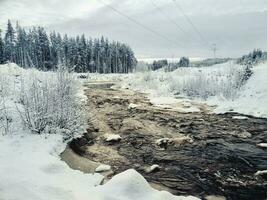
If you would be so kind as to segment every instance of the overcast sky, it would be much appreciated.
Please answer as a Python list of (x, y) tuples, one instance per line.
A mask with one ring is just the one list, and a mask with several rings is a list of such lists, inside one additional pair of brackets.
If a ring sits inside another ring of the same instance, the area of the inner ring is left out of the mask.
[[(182, 56), (197, 57), (212, 57), (211, 45), (216, 42), (218, 49), (217, 55), (221, 57), (236, 57), (248, 52), (254, 48), (260, 48), (267, 51), (267, 0), (176, 0), (193, 23), (202, 36), (200, 36), (188, 22), (174, 2), (171, 0), (61, 0), (0, 0), (0, 28), (5, 30), (7, 20), (11, 19), (14, 23), (17, 19), (22, 26), (43, 25), (49, 30), (55, 30), (62, 33), (66, 33), (73, 35), (84, 33), (88, 37), (98, 37), (103, 35), (113, 40), (117, 40), (128, 43), (134, 50), (138, 58), (155, 57), (178, 57)], [(105, 2), (128, 16), (129, 16), (157, 34), (151, 32), (134, 23), (125, 17), (118, 14), (101, 2)], [(178, 28), (182, 26), (182, 31)], [(158, 9), (155, 5), (159, 7), (160, 11)]]

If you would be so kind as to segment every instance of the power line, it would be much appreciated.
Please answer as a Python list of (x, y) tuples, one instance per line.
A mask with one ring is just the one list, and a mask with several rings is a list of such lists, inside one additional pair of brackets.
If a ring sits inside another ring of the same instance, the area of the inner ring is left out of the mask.
[(187, 36), (191, 36), (193, 39), (197, 39), (198, 40), (196, 37), (189, 32), (184, 29), (171, 17), (162, 10), (164, 9), (160, 9), (162, 8), (158, 6), (154, 1), (155, 0), (150, 0), (151, 2), (158, 11), (162, 13), (162, 15), (164, 15), (166, 19), (167, 19), (172, 23), (182, 32)]
[[(174, 41), (170, 40), (169, 38), (162, 34), (157, 32), (157, 31), (154, 30), (141, 23), (133, 18), (122, 12), (111, 5), (107, 3), (102, 0), (99, 0), (100, 2), (118, 14), (126, 18), (131, 21), (137, 25), (150, 32), (167, 41), (171, 43), (172, 44), (174, 44)], [(182, 47), (184, 46), (179, 44), (180, 47)]]
[(194, 24), (190, 18), (186, 14), (182, 8), (176, 0), (172, 0), (176, 6), (181, 12), (188, 22), (190, 24), (194, 30), (204, 42), (206, 45), (210, 46), (209, 43), (205, 38)]
[(177, 22), (164, 12), (153, 0), (151, 0), (151, 2), (156, 9), (163, 15), (172, 23), (182, 32), (187, 35), (190, 34), (182, 28)]

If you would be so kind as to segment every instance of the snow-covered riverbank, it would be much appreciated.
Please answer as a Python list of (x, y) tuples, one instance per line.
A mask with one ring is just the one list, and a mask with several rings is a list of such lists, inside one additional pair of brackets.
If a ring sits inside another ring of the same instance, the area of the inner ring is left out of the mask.
[[(267, 117), (267, 78), (267, 63), (252, 67), (253, 74), (245, 84), (239, 87), (243, 71), (244, 73), (245, 68), (231, 61), (224, 63), (208, 67), (194, 68), (180, 68), (172, 72), (165, 72), (162, 70), (152, 72), (138, 73), (122, 77), (123, 80), (121, 84), (123, 88), (130, 88), (142, 92), (147, 93), (152, 102), (156, 104), (171, 104), (183, 101), (184, 102), (188, 102), (204, 103), (216, 108), (212, 111), (216, 113), (223, 113), (231, 111), (251, 115), (258, 117)], [(191, 110), (196, 111), (196, 110), (193, 106)], [(116, 80), (113, 75), (112, 79)]]
[[(1, 104), (0, 155), (0, 200), (45, 200), (49, 199), (66, 200), (79, 200), (83, 199), (104, 200), (134, 200), (138, 199), (143, 200), (193, 200), (198, 199), (193, 197), (178, 197), (166, 192), (160, 192), (152, 189), (146, 181), (140, 174), (133, 170), (129, 170), (116, 176), (109, 182), (101, 187), (100, 184), (103, 178), (101, 174), (85, 174), (77, 170), (73, 170), (64, 162), (60, 158), (60, 153), (65, 149), (66, 145), (63, 134), (32, 134), (30, 130), (24, 125), (17, 107), (23, 106), (20, 101), (21, 83), (25, 77), (29, 77), (35, 74), (42, 73), (35, 70), (24, 70), (13, 64), (8, 65), (0, 65), (1, 82)], [(47, 81), (53, 73), (47, 72), (41, 77), (47, 77)], [(77, 91), (77, 96), (84, 98), (81, 91)], [(36, 79), (40, 84), (42, 79)]]

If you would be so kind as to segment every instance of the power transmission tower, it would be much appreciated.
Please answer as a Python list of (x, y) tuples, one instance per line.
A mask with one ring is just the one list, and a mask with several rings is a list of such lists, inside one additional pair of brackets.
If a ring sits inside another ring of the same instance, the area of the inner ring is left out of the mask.
[(216, 57), (216, 53), (218, 50), (217, 46), (214, 42), (214, 44), (212, 44), (212, 52), (213, 50), (214, 60)]

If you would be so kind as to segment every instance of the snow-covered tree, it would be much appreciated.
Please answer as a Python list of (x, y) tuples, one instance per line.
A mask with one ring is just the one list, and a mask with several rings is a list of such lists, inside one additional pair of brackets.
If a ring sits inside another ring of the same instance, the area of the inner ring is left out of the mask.
[(5, 60), (4, 57), (4, 42), (3, 44), (1, 29), (0, 30), (0, 64), (3, 64)]
[(179, 67), (189, 67), (190, 62), (189, 59), (190, 58), (185, 57), (181, 57), (179, 63)]
[(28, 31), (24, 30), (17, 22), (16, 30), (14, 30), (10, 21), (8, 21), (7, 30), (5, 36), (4, 42), (2, 42), (0, 37), (0, 50), (3, 49), (3, 57), (0, 52), (0, 62), (10, 61), (14, 62), (23, 67), (35, 67), (41, 70), (55, 70), (59, 64), (63, 64), (69, 68), (69, 70), (74, 70), (77, 72), (87, 72), (110, 73), (128, 73), (133, 71), (137, 63), (134, 53), (128, 45), (117, 42), (110, 42), (102, 36), (101, 39), (91, 39), (93, 38), (86, 39), (85, 35), (73, 37), (69, 37), (65, 34), (63, 39), (60, 34), (54, 31), (49, 34), (41, 27), (34, 27)]
[(164, 67), (168, 65), (168, 61), (165, 59), (163, 60), (154, 61), (151, 68), (153, 69), (151, 70), (157, 70)]
[(5, 44), (4, 52), (5, 58), (6, 60), (11, 62), (15, 62), (15, 32), (14, 28), (13, 28), (10, 20), (8, 20), (6, 33), (5, 36), (4, 40)]

